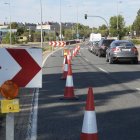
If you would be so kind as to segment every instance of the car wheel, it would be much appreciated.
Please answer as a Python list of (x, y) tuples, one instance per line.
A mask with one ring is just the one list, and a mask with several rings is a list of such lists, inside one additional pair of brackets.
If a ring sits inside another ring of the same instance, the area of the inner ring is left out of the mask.
[(101, 57), (101, 53), (99, 49), (98, 54), (98, 56)]
[(138, 59), (135, 59), (134, 62), (134, 64), (138, 64)]
[(111, 57), (109, 55), (109, 60), (108, 58), (109, 64), (113, 64), (113, 61)]

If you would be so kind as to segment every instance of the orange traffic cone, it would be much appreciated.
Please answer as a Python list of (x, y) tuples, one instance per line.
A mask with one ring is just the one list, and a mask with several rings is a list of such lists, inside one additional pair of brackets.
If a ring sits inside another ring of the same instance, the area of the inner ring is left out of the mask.
[(65, 62), (63, 70), (63, 74), (61, 78), (63, 80), (65, 80), (67, 76), (68, 70), (68, 65), (67, 56), (64, 57), (65, 61), (64, 59)]
[(69, 49), (67, 57), (68, 63), (69, 64), (71, 64), (71, 53)]
[(66, 86), (64, 92), (64, 97), (60, 99), (72, 100), (74, 99), (78, 99), (74, 94), (74, 87), (73, 83), (72, 70), (70, 63), (68, 66), (68, 72), (66, 80)]
[(82, 131), (80, 138), (80, 140), (100, 140), (98, 139), (97, 128), (96, 117), (94, 103), (94, 98), (92, 88), (90, 87), (88, 91), (87, 99), (86, 104), (84, 118), (83, 122)]
[(64, 67), (66, 60), (66, 55), (64, 55), (64, 57), (62, 67), (63, 72), (64, 71)]

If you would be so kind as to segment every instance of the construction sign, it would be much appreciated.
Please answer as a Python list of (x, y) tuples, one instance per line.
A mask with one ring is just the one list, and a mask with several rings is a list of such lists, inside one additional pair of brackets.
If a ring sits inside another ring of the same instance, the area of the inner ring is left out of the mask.
[(50, 41), (49, 44), (50, 46), (57, 47), (55, 46), (60, 47), (65, 47), (66, 46), (66, 42), (64, 41)]
[(11, 80), (15, 83), (20, 87), (38, 87), (38, 88), (42, 87), (42, 49), (34, 48), (23, 49), (15, 48), (14, 49), (10, 48), (3, 48), (1, 49), (0, 50), (0, 87), (5, 81), (10, 80)]

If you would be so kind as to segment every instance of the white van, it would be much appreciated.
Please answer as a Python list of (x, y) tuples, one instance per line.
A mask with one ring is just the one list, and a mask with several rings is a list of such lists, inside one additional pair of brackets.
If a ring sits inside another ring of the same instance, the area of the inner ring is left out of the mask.
[(101, 39), (102, 38), (100, 33), (92, 33), (91, 32), (89, 41), (92, 42), (96, 41), (100, 41)]

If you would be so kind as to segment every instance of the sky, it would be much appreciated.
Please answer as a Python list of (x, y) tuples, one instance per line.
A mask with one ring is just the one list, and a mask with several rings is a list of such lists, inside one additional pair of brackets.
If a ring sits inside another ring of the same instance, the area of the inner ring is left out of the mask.
[[(90, 16), (99, 16), (103, 17), (109, 24), (109, 21), (110, 17), (115, 16), (120, 13), (124, 18), (127, 26), (132, 24), (135, 19), (137, 15), (137, 13), (140, 8), (140, 0), (41, 0), (42, 4), (42, 21), (45, 22), (49, 21), (58, 22), (76, 22), (93, 27), (97, 27), (103, 25), (101, 24), (106, 24), (104, 20), (98, 17), (88, 17), (86, 21), (83, 14), (86, 14)], [(41, 11), (40, 0), (0, 0), (0, 22), (9, 22), (11, 16), (11, 22), (16, 21), (14, 22), (33, 23), (40, 23), (41, 21)]]

